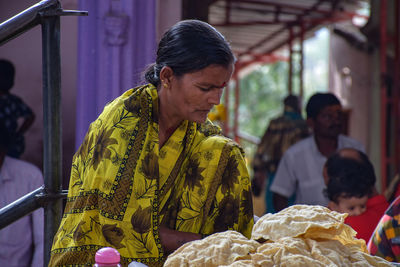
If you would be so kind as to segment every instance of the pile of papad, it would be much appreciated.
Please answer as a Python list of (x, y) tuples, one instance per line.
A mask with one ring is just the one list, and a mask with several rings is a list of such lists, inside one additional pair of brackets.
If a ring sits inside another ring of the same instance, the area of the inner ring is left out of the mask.
[(228, 231), (211, 235), (204, 239), (190, 242), (183, 245), (167, 258), (164, 266), (276, 266), (363, 266), (392, 266), (389, 262), (379, 257), (369, 255), (366, 249), (365, 241), (355, 238), (356, 232), (350, 227), (343, 223), (347, 215), (338, 213), (321, 206), (296, 205), (287, 208), (276, 214), (267, 214), (260, 218), (254, 226), (251, 241), (236, 231)]

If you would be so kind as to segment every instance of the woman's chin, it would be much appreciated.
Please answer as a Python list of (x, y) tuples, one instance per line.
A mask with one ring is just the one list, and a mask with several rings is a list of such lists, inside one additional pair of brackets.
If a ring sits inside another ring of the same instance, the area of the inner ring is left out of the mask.
[(202, 123), (206, 122), (207, 118), (207, 114), (206, 116), (199, 116), (195, 118), (194, 118), (190, 121), (198, 123)]

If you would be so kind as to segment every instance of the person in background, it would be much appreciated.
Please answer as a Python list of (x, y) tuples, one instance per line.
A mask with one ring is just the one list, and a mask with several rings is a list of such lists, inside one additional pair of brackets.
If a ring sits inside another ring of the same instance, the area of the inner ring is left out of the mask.
[(253, 175), (252, 186), (253, 194), (256, 196), (260, 195), (266, 180), (267, 182), (265, 193), (266, 213), (274, 213), (272, 193), (270, 187), (272, 183), (280, 160), (285, 151), (292, 145), (300, 140), (309, 136), (309, 130), (306, 122), (301, 115), (300, 103), (298, 97), (294, 95), (288, 95), (283, 102), (284, 106), (283, 115), (271, 120), (264, 135), (263, 136), (255, 154), (253, 161)]
[[(44, 213), (42, 207), (32, 213), (23, 217), (11, 224), (0, 230), (0, 266), (15, 267), (32, 267), (43, 266), (44, 228)], [(35, 190), (43, 185), (43, 176), (41, 171), (35, 166), (27, 162), (7, 156), (7, 150), (10, 143), (11, 136), (6, 127), (4, 122), (0, 120), (0, 208), (2, 208), (23, 196)]]
[(225, 38), (209, 24), (196, 20), (184, 20), (171, 27), (163, 36), (158, 46), (156, 62), (149, 66), (145, 74), (146, 84), (129, 90), (108, 104), (97, 120), (92, 123), (82, 145), (74, 156), (66, 206), (59, 229), (54, 238), (49, 266), (82, 265), (93, 264), (96, 251), (101, 247), (110, 246), (116, 248), (121, 256), (121, 263), (124, 267), (134, 260), (150, 266), (162, 266), (167, 256), (183, 244), (217, 232), (235, 230), (250, 238), (254, 222), (251, 185), (242, 148), (235, 142), (223, 136), (220, 129), (207, 120), (207, 115), (214, 105), (218, 105), (225, 86), (229, 82), (234, 68), (235, 58)]
[[(23, 153), (25, 149), (25, 143), (24, 134), (31, 126), (35, 120), (35, 116), (32, 110), (24, 102), (20, 97), (10, 93), (10, 90), (14, 87), (15, 70), (14, 65), (9, 61), (4, 59), (0, 59), (0, 120), (3, 120), (12, 137), (8, 151), (8, 155), (15, 158), (19, 158)], [(18, 123), (20, 119), (22, 119), (22, 123)]]
[(383, 195), (377, 193), (375, 186), (376, 178), (374, 168), (366, 154), (355, 149), (348, 148), (344, 148), (329, 157), (324, 167), (324, 178), (327, 186), (325, 191), (329, 200), (328, 208), (341, 213), (347, 213), (350, 215), (345, 219), (345, 223), (351, 226), (357, 233), (356, 237), (363, 239), (368, 242), (374, 230), (380, 219), (389, 205), (386, 199)]
[(328, 157), (334, 153), (339, 149), (347, 147), (354, 148), (364, 151), (363, 145), (357, 141), (351, 138), (341, 134), (342, 126), (342, 107), (338, 98), (333, 93), (315, 93), (309, 100), (306, 106), (307, 122), (312, 130), (312, 135), (298, 142), (289, 148), (284, 154), (279, 164), (275, 178), (270, 189), (274, 194), (274, 206), (277, 212), (288, 206), (288, 198), (295, 194), (295, 204), (302, 204), (327, 206), (329, 199), (322, 193), (325, 186), (323, 175), (323, 167)]
[(391, 203), (389, 207), (381, 218), (370, 239), (367, 245), (368, 250), (371, 255), (379, 256), (389, 261), (394, 262), (400, 262), (400, 195)]

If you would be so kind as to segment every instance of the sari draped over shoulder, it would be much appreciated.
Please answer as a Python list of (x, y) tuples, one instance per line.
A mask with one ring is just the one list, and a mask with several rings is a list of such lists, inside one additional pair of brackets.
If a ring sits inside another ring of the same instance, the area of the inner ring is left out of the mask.
[(133, 261), (142, 262), (150, 266), (162, 266), (166, 258), (160, 241), (159, 230), (160, 224), (166, 224), (172, 229), (206, 235), (225, 230), (236, 230), (250, 238), (253, 222), (253, 209), (249, 175), (246, 167), (242, 149), (233, 141), (222, 136), (219, 128), (208, 121), (202, 124), (184, 121), (160, 149), (158, 140), (158, 97), (156, 88), (150, 84), (129, 90), (106, 106), (100, 116), (92, 123), (82, 144), (73, 159), (68, 196), (61, 224), (54, 238), (49, 266), (93, 266), (95, 252), (102, 247), (109, 246), (116, 248), (120, 253), (122, 266), (126, 266)]

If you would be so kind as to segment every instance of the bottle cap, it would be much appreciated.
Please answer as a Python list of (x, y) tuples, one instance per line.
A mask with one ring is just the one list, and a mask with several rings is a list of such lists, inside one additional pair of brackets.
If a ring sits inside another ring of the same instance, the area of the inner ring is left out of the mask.
[(98, 250), (95, 255), (95, 259), (96, 263), (105, 264), (118, 264), (120, 261), (120, 256), (119, 252), (115, 249), (111, 247), (105, 247)]

